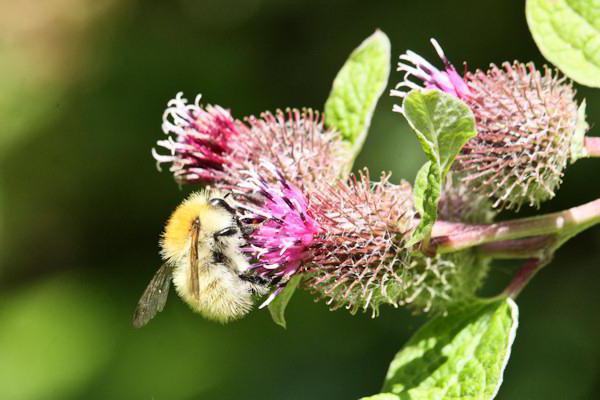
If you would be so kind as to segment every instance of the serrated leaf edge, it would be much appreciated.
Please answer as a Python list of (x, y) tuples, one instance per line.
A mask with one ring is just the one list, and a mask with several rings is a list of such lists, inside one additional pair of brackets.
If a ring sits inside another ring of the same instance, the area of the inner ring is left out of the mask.
[(504, 361), (501, 370), (500, 376), (496, 387), (490, 399), (494, 399), (497, 395), (503, 382), (504, 377), (504, 373), (508, 364), (511, 354), (513, 344), (516, 336), (516, 332), (518, 327), (518, 322), (519, 312), (517, 304), (515, 303), (513, 299), (509, 297), (507, 300), (507, 304), (509, 305), (511, 313), (511, 318), (513, 321), (513, 325), (509, 332), (509, 336), (507, 345), (507, 349)]

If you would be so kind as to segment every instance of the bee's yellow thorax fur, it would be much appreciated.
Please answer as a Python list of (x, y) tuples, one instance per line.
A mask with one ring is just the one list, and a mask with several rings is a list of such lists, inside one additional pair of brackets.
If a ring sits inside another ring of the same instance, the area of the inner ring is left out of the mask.
[(202, 191), (193, 194), (186, 200), (173, 212), (166, 225), (162, 240), (162, 250), (165, 258), (175, 261), (183, 257), (189, 252), (190, 240), (190, 232), (194, 219), (199, 218), (201, 223), (199, 240), (202, 241), (204, 237), (230, 225), (231, 217), (226, 211), (215, 207), (209, 204), (209, 197), (216, 197), (219, 193)]

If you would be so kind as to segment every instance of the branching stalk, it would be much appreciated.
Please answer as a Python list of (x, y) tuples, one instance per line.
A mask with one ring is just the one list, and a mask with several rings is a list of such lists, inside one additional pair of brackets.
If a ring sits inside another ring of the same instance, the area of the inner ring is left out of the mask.
[(556, 235), (549, 235), (545, 236), (538, 236), (512, 240), (488, 243), (477, 247), (477, 251), (481, 254), (494, 259), (523, 259), (542, 258), (547, 254), (549, 249), (553, 249), (557, 245), (558, 241)]
[(584, 143), (585, 149), (589, 157), (600, 157), (600, 137), (585, 137), (585, 139)]
[(520, 270), (516, 274), (513, 279), (504, 291), (504, 294), (514, 299), (516, 298), (523, 289), (535, 275), (538, 271), (550, 262), (550, 258), (534, 258), (536, 259), (531, 259), (524, 263)]
[(509, 254), (511, 246), (517, 250), (521, 247), (521, 251), (527, 250), (522, 246), (526, 244), (531, 245), (534, 250), (539, 244), (534, 241), (526, 242), (515, 242), (516, 240), (543, 236), (553, 236), (557, 247), (576, 234), (600, 222), (600, 198), (583, 205), (559, 212), (543, 215), (483, 225), (484, 224), (475, 225), (437, 221), (433, 228), (429, 250), (439, 253), (447, 253), (495, 242), (495, 246), (487, 246), (491, 251), (502, 250), (502, 245), (497, 242), (503, 242)]

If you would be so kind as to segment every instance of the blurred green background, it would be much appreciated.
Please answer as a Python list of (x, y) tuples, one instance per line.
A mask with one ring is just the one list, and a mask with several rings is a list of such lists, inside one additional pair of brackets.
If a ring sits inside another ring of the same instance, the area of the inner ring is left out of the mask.
[[(466, 59), (471, 69), (514, 59), (544, 63), (527, 30), (523, 1), (387, 1), (185, 0), (163, 1), (107, 0), (0, 1), (0, 399), (353, 399), (379, 391), (389, 360), (424, 319), (405, 310), (385, 309), (377, 320), (365, 315), (351, 316), (345, 311), (331, 312), (305, 294), (297, 295), (288, 309), (288, 331), (273, 325), (267, 311), (256, 311), (242, 321), (223, 326), (205, 321), (193, 313), (172, 293), (165, 311), (144, 329), (135, 331), (130, 324), (133, 308), (159, 263), (157, 240), (168, 214), (185, 196), (166, 172), (158, 173), (149, 150), (161, 135), (161, 114), (167, 101), (182, 89), (189, 99), (202, 92), (205, 101), (229, 107), (237, 117), (285, 106), (322, 107), (336, 73), (352, 49), (377, 28), (384, 30), (392, 40), (394, 60), (409, 47), (434, 61), (436, 56), (427, 39), (436, 36), (457, 66)], [(596, 399), (600, 394), (600, 316), (600, 230), (597, 226), (570, 242), (519, 297), (521, 323), (499, 399)], [(374, 117), (373, 128), (356, 166), (369, 166), (374, 173), (390, 168), (396, 177), (412, 180), (423, 159), (416, 140), (401, 117), (391, 112), (393, 99), (385, 95)], [(571, 206), (600, 197), (599, 160), (583, 160), (568, 169), (559, 197), (542, 207), (542, 212)], [(600, 122), (600, 92), (578, 87), (580, 99), (587, 97), (590, 123)], [(509, 279), (515, 263), (497, 264), (487, 289), (491, 294)], [(391, 84), (401, 79), (399, 73), (392, 73)]]

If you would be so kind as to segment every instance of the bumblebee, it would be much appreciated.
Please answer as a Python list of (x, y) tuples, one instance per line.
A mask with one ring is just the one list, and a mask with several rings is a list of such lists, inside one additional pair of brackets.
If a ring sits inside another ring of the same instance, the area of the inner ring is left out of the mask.
[(264, 294), (267, 290), (265, 284), (259, 277), (248, 274), (250, 264), (241, 250), (244, 243), (245, 232), (236, 215), (235, 210), (224, 195), (218, 191), (204, 190), (190, 195), (173, 213), (167, 223), (160, 242), (163, 263), (150, 282), (139, 301), (133, 317), (133, 326), (142, 327), (164, 308), (172, 280), (180, 297), (194, 310), (208, 319), (223, 323), (243, 317), (252, 309), (254, 294)]

